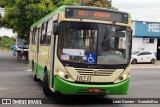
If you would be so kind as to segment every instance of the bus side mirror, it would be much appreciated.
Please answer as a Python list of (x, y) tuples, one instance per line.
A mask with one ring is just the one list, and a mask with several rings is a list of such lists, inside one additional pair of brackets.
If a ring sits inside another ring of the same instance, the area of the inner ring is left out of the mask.
[(56, 20), (53, 24), (53, 34), (56, 35), (58, 34), (58, 22)]

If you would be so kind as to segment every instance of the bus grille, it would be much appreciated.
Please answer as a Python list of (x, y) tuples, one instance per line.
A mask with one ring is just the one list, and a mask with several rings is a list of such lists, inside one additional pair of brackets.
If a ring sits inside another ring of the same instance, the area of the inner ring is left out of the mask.
[(115, 69), (110, 70), (112, 69), (93, 69), (95, 70), (91, 69), (75, 69), (79, 74), (80, 75), (84, 75), (97, 76), (110, 76), (114, 73)]

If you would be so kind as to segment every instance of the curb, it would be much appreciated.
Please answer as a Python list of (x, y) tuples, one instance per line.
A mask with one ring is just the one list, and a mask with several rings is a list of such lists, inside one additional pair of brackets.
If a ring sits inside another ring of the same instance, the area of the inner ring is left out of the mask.
[(146, 69), (151, 68), (153, 69), (156, 68), (160, 68), (160, 66), (158, 67), (131, 67), (131, 69), (134, 68), (138, 68), (136, 69), (141, 68), (145, 69), (144, 68)]
[(145, 69), (143, 68), (147, 69), (152, 68), (152, 69), (156, 68), (160, 68), (160, 67), (131, 67), (131, 70), (133, 68), (134, 69), (138, 69), (140, 68)]

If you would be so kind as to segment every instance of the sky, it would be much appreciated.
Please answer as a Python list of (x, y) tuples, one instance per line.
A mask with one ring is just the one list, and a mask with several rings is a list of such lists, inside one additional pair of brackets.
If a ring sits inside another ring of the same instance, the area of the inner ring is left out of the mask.
[(118, 8), (118, 10), (123, 11), (129, 12), (131, 15), (132, 20), (144, 21), (159, 22), (160, 22), (160, 0), (112, 0), (112, 6)]
[[(12, 29), (0, 28), (0, 36), (6, 36), (13, 37), (17, 35), (11, 31), (13, 30)], [(2, 16), (4, 15), (4, 11), (1, 7), (0, 9), (0, 12)]]
[[(160, 0), (112, 0), (112, 6), (113, 6), (117, 8), (119, 9), (117, 10), (128, 12), (132, 15), (131, 16), (132, 20), (143, 21), (160, 22)], [(16, 35), (12, 33), (12, 30), (6, 30), (3, 28), (4, 29), (0, 29), (0, 36), (4, 35), (9, 36), (11, 36)], [(1, 14), (3, 11), (1, 8), (0, 10)]]
[(15, 37), (16, 35), (16, 34), (12, 32), (12, 29), (8, 29), (2, 28), (0, 30), (0, 36), (4, 36)]

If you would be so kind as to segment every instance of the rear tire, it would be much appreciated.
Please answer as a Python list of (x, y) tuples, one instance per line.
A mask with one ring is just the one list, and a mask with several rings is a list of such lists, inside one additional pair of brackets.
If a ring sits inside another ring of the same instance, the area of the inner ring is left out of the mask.
[(138, 63), (137, 62), (136, 58), (135, 60), (134, 58), (131, 63), (134, 64)]
[(155, 64), (155, 59), (151, 59), (150, 63), (153, 64)]
[(49, 87), (48, 80), (48, 73), (47, 70), (44, 74), (43, 83), (43, 90), (44, 94), (48, 97), (52, 96), (53, 94)]

